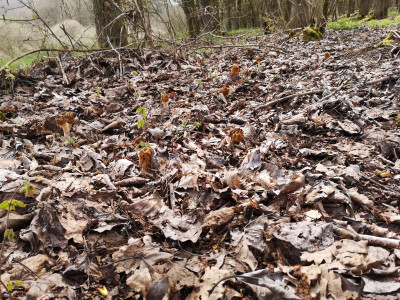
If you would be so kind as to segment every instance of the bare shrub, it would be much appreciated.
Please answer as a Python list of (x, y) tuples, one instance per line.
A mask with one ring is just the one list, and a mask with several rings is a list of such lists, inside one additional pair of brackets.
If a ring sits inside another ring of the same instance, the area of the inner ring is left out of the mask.
[[(67, 45), (71, 46), (71, 40), (75, 46), (76, 41), (80, 41), (82, 45), (86, 46), (90, 46), (94, 41), (95, 35), (95, 31), (94, 27), (86, 27), (82, 26), (79, 22), (75, 20), (69, 19), (59, 23), (53, 26), (52, 30), (59, 39)], [(51, 45), (58, 45), (57, 41), (53, 38), (50, 38), (49, 43)], [(64, 29), (63, 31), (62, 26)]]

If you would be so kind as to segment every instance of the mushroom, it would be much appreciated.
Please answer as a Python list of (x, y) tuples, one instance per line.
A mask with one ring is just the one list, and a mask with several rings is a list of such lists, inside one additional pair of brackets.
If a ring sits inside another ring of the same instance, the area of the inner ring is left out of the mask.
[(169, 107), (168, 108), (169, 97), (167, 93), (166, 92), (162, 92), (161, 95), (161, 101), (164, 106), (164, 107), (167, 111)]
[(67, 112), (62, 115), (61, 114), (56, 117), (56, 124), (63, 129), (64, 135), (65, 137), (69, 137), (70, 135), (70, 131), (75, 121), (75, 118), (74, 113), (70, 112)]
[(229, 95), (230, 91), (230, 89), (226, 87), (224, 87), (220, 89), (219, 93), (220, 93), (224, 95), (226, 97)]
[(235, 129), (231, 130), (230, 134), (229, 135), (231, 139), (231, 143), (233, 147), (234, 144), (238, 144), (244, 140), (244, 135), (242, 129), (238, 128), (240, 129)]
[(147, 170), (151, 163), (152, 156), (154, 152), (154, 150), (148, 147), (144, 148), (139, 152), (139, 165), (144, 172)]

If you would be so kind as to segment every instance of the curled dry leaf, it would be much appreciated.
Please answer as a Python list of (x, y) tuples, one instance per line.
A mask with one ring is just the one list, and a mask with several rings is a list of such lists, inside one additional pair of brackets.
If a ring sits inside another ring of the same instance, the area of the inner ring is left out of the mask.
[(244, 137), (243, 130), (239, 128), (240, 129), (233, 129), (229, 134), (229, 135), (231, 139), (232, 144), (238, 144), (244, 140)]
[(167, 295), (170, 289), (171, 285), (169, 278), (162, 278), (164, 279), (158, 281), (152, 285), (147, 294), (146, 297), (147, 300), (154, 300), (163, 299), (164, 296)]
[(229, 95), (230, 91), (230, 89), (226, 87), (222, 87), (219, 92), (220, 93), (224, 95), (226, 97)]
[(151, 163), (152, 156), (154, 152), (154, 150), (148, 147), (144, 148), (139, 152), (139, 165), (143, 171), (146, 171), (150, 165)]
[(61, 114), (56, 117), (56, 124), (63, 129), (64, 135), (64, 136), (68, 137), (70, 135), (70, 131), (74, 122), (75, 117), (73, 113), (71, 112), (67, 112), (62, 115)]
[(175, 91), (173, 91), (169, 94), (169, 98), (171, 99), (175, 99), (175, 98), (177, 95)]
[(225, 208), (218, 209), (220, 210), (210, 212), (206, 217), (204, 222), (203, 227), (217, 227), (227, 223), (228, 222), (234, 217), (234, 210), (233, 208), (225, 207)]
[(324, 55), (324, 59), (326, 60), (330, 58), (330, 56), (329, 52), (325, 52)]
[(281, 193), (281, 194), (285, 194), (292, 193), (305, 186), (305, 176), (301, 173), (294, 175), (292, 180), (286, 185), (282, 188)]
[(125, 125), (127, 123), (121, 118), (117, 118), (117, 119), (113, 121), (102, 129), (102, 130), (100, 131), (105, 132), (112, 129), (116, 129), (121, 127)]
[(259, 56), (256, 57), (256, 61), (257, 63), (261, 62), (261, 57)]

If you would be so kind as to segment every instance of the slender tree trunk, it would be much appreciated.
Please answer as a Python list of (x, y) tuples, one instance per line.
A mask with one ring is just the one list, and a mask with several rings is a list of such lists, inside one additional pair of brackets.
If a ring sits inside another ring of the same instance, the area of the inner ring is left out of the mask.
[(289, 27), (291, 12), (293, 3), (289, 0), (279, 0), (278, 3), (280, 14), (285, 23), (286, 26)]
[(200, 31), (200, 22), (198, 12), (198, 8), (196, 3), (195, 0), (182, 0), (180, 4), (184, 12), (186, 19), (188, 27), (189, 32), (189, 36), (193, 38), (199, 35)]
[(350, 17), (355, 11), (355, 0), (348, 0), (347, 5), (347, 17)]
[(224, 0), (224, 19), (225, 17), (224, 24), (227, 31), (233, 30), (232, 29), (232, 13), (233, 5), (232, 1), (228, 0)]
[(290, 28), (305, 27), (309, 25), (311, 17), (309, 13), (309, 6), (307, 1), (301, 0), (296, 0), (292, 6), (289, 25)]
[[(109, 45), (107, 39), (108, 37), (110, 41), (114, 46), (127, 45), (127, 33), (123, 16), (117, 19), (116, 19), (121, 13), (121, 11), (113, 5), (110, 1), (106, 0), (93, 0), (93, 9), (95, 17), (96, 32), (99, 38), (98, 43), (100, 47), (108, 47)], [(117, 5), (121, 6), (121, 0), (114, 0)]]

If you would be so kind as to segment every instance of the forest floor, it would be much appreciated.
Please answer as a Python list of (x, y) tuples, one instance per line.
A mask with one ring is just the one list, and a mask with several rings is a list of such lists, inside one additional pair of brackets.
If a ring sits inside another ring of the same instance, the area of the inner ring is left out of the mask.
[(388, 34), (385, 29), (360, 28), (348, 31), (328, 31), (322, 41), (306, 43), (299, 37), (272, 35), (248, 39), (248, 45), (228, 47), (209, 53), (176, 56), (156, 51), (121, 50), (89, 54), (84, 57), (61, 56), (61, 63), (51, 60), (38, 63), (26, 74), (7, 75), (2, 86), (12, 83), (13, 92), (0, 97), (0, 202), (16, 198), (27, 206), (1, 215), (0, 233), (14, 229), (15, 239), (4, 242), (1, 280), (6, 284), (16, 279), (12, 296), (19, 299), (145, 299), (162, 299), (165, 294), (175, 299), (397, 299), (400, 288), (400, 214), (399, 210), (400, 152), (400, 60), (386, 48), (374, 47)]

